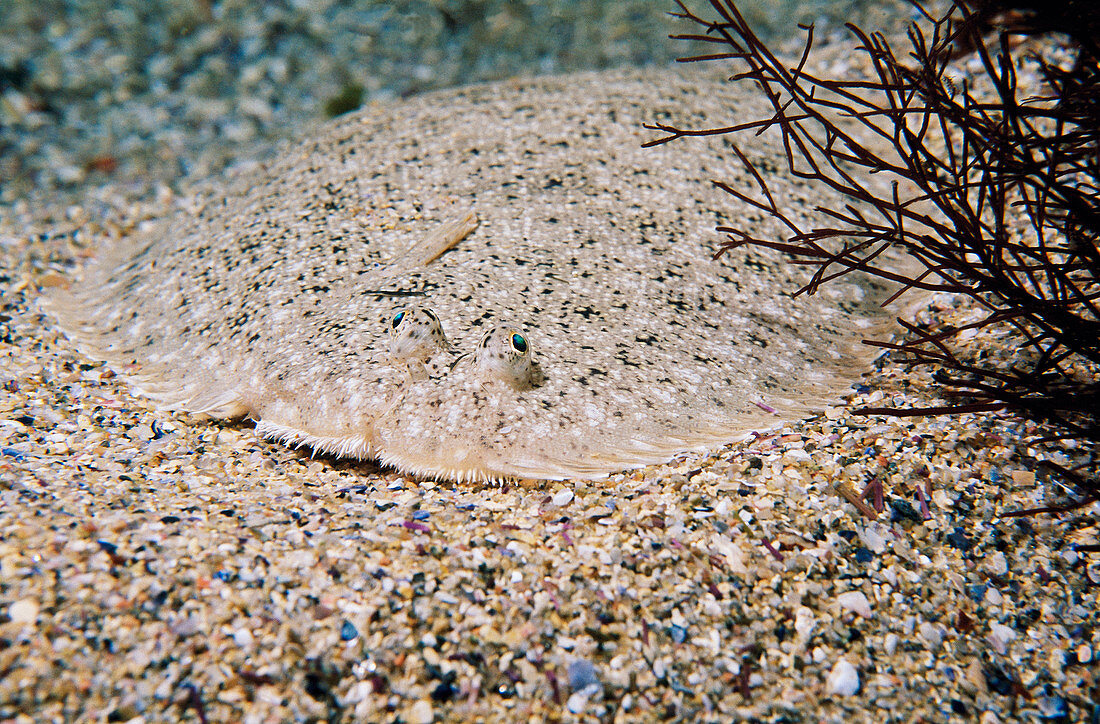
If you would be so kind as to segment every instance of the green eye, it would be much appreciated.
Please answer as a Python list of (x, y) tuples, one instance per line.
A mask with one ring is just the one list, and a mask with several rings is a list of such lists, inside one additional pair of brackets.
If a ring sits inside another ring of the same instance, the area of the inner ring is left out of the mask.
[(514, 349), (521, 354), (527, 353), (528, 344), (524, 337), (518, 334), (511, 334), (511, 343)]
[(401, 311), (394, 316), (391, 323), (392, 328), (396, 330), (405, 316), (405, 312)]

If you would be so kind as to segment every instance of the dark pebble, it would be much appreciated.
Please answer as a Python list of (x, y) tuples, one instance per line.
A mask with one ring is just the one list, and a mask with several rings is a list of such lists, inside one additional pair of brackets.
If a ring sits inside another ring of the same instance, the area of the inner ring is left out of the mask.
[(18, 61), (11, 65), (0, 65), (0, 92), (10, 87), (17, 90), (25, 89), (28, 85), (33, 75), (29, 66), (23, 61)]
[(443, 681), (434, 688), (431, 693), (432, 699), (439, 702), (450, 701), (457, 695), (458, 691), (451, 681)]
[(972, 548), (973, 544), (971, 540), (966, 535), (962, 527), (956, 527), (953, 532), (946, 536), (947, 541), (953, 548), (967, 552)]
[(358, 632), (354, 625), (353, 626), (350, 622), (344, 621), (341, 627), (340, 634), (341, 640), (346, 641), (350, 641), (359, 636)]
[(364, 86), (353, 83), (347, 85), (336, 95), (329, 98), (324, 104), (324, 114), (330, 118), (342, 115), (359, 108), (362, 103), (364, 91)]
[(1027, 629), (1037, 621), (1041, 616), (1041, 611), (1037, 608), (1032, 607), (1016, 615), (1014, 618), (1015, 627), (1019, 629)]
[(685, 628), (671, 624), (668, 629), (669, 634), (673, 642), (677, 644), (681, 644), (686, 640), (687, 632)]
[(376, 673), (369, 676), (368, 679), (371, 684), (372, 692), (376, 694), (386, 692), (388, 688), (388, 680), (382, 675)]
[(588, 660), (579, 659), (570, 663), (567, 668), (568, 679), (571, 690), (575, 691), (579, 691), (594, 684), (599, 685), (600, 683), (594, 665)]
[(898, 522), (908, 520), (917, 523), (923, 522), (923, 516), (907, 501), (900, 499), (891, 499), (889, 503), (891, 510), (891, 522)]
[(866, 564), (871, 562), (874, 558), (873, 552), (867, 548), (861, 547), (855, 550), (854, 556), (857, 562)]
[(996, 664), (991, 664), (983, 667), (983, 672), (988, 688), (1001, 695), (1008, 696), (1013, 694), (1015, 689), (1013, 680)]
[(0, 448), (0, 454), (6, 457), (10, 457), (19, 462), (26, 460), (26, 455), (21, 451), (17, 449), (8, 447)]
[(306, 693), (314, 699), (320, 701), (326, 700), (329, 696), (330, 686), (320, 674), (313, 672), (309, 672), (304, 678), (304, 688)]

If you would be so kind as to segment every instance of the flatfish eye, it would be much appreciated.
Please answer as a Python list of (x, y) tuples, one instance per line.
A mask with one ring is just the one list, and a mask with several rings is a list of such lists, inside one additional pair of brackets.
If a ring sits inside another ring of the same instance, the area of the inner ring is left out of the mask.
[(545, 377), (534, 357), (535, 352), (528, 337), (515, 327), (507, 326), (496, 326), (491, 328), (483, 335), (474, 354), (474, 366), (482, 380), (502, 382), (516, 390), (521, 390), (539, 386), (545, 381)]
[(434, 312), (424, 306), (414, 305), (398, 310), (389, 320), (389, 357), (393, 362), (427, 362), (438, 353), (449, 348), (441, 322)]

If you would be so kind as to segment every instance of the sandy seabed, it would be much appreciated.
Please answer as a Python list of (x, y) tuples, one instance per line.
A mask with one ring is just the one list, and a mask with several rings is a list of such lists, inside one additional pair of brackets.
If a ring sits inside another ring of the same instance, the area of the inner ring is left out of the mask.
[[(1027, 442), (1037, 431), (1026, 423), (996, 416), (913, 419), (853, 416), (861, 404), (935, 404), (935, 389), (924, 372), (882, 359), (850, 396), (819, 416), (727, 448), (595, 482), (516, 483), (495, 487), (422, 481), (364, 464), (321, 458), (258, 440), (247, 423), (229, 425), (156, 410), (101, 365), (80, 357), (37, 307), (38, 289), (65, 282), (64, 271), (168, 203), (141, 165), (68, 198), (44, 184), (0, 209), (0, 639), (0, 721), (653, 721), (1096, 721), (1099, 564), (1075, 548), (1097, 540), (1096, 506), (1059, 517), (1002, 518), (1010, 511), (1066, 497)], [(971, 311), (939, 298), (924, 313), (961, 324)], [(970, 339), (973, 353), (1006, 354), (998, 338), (988, 334)], [(1087, 451), (1067, 448), (1052, 456), (1069, 464)]]
[[(597, 482), (517, 483), (496, 487), (422, 481), (360, 463), (323, 459), (258, 440), (248, 424), (216, 423), (155, 410), (102, 366), (82, 358), (36, 308), (36, 286), (63, 283), (59, 263), (82, 253), (81, 234), (125, 233), (126, 225), (71, 207), (52, 219), (22, 218), (3, 235), (0, 349), (4, 394), (0, 402), (0, 715), (9, 721), (297, 721), (600, 720), (942, 721), (957, 717), (1083, 719), (1093, 713), (1097, 565), (1074, 549), (1096, 540), (1095, 512), (1012, 520), (1000, 514), (1064, 496), (1024, 441), (1037, 430), (997, 416), (911, 419), (853, 417), (854, 406), (935, 402), (926, 376), (884, 359), (847, 400), (816, 417), (707, 456), (693, 456)], [(970, 312), (940, 299), (925, 313), (962, 323)], [(997, 355), (998, 339), (977, 337), (970, 343)], [(1081, 452), (1067, 449), (1054, 458), (1065, 465)]]

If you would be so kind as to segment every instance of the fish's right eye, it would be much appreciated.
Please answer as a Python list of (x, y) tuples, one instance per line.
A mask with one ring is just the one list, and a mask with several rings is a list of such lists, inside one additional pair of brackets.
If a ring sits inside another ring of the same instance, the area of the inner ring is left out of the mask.
[(401, 323), (405, 315), (405, 311), (398, 312), (392, 319), (391, 326), (395, 331)]

